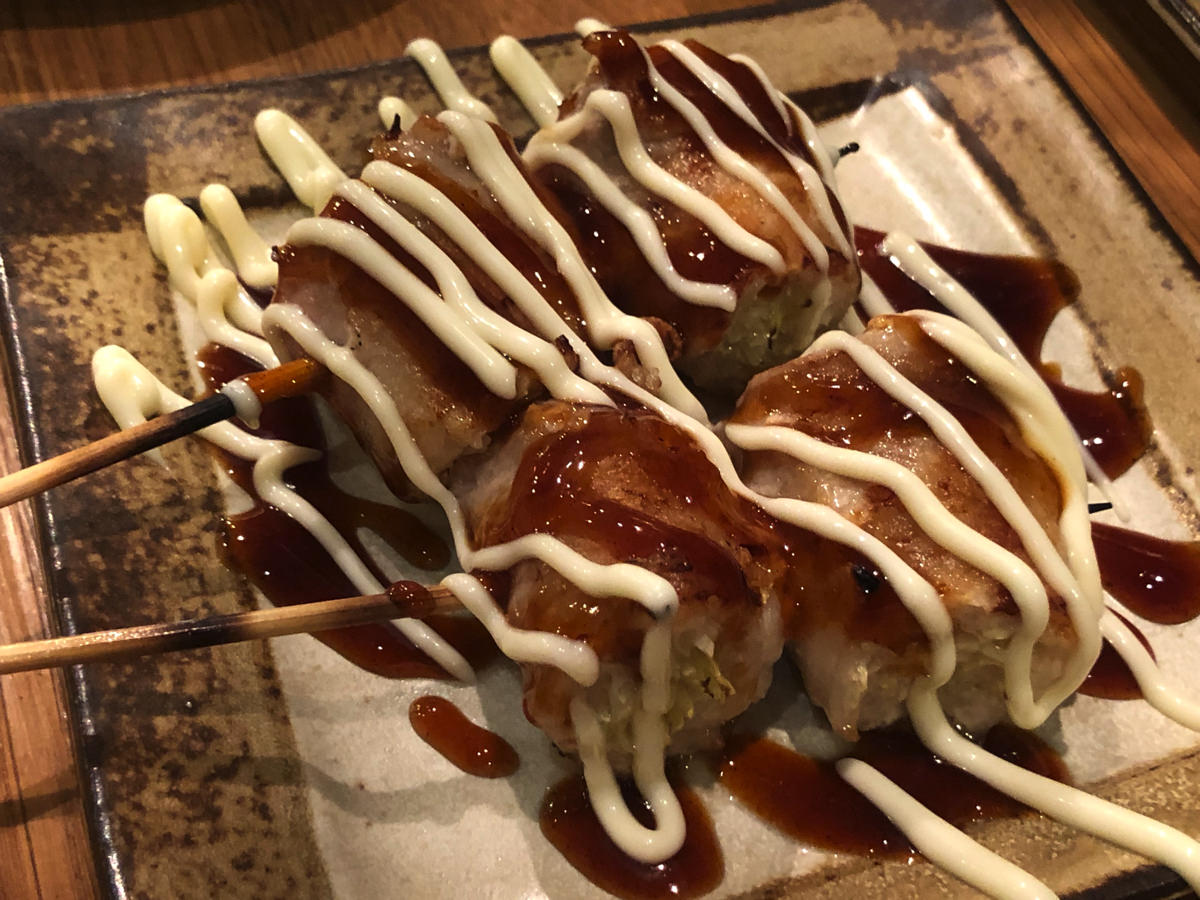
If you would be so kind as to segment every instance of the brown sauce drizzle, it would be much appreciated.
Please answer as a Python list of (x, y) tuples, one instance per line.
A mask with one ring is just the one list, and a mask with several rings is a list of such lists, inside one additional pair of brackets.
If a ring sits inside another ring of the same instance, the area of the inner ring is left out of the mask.
[(1173, 625), (1190, 621), (1200, 616), (1200, 541), (1170, 541), (1100, 523), (1092, 523), (1092, 533), (1104, 588), (1137, 615), (1158, 624)]
[(475, 724), (450, 701), (440, 697), (427, 695), (413, 701), (409, 709), (409, 720), (416, 734), (455, 766), (470, 775), (487, 778), (507, 777), (515, 772), (519, 765), (519, 757), (511, 745), (503, 738), (491, 731)]
[[(715, 888), (724, 877), (724, 859), (710, 817), (696, 793), (676, 782), (673, 786), (681, 804), (686, 822), (686, 837), (680, 852), (664, 862), (652, 865), (636, 861), (619, 849), (603, 830), (591, 807), (582, 775), (573, 775), (550, 788), (543, 801), (539, 819), (542, 833), (573, 867), (601, 889), (628, 900), (650, 900), (699, 897)], [(648, 827), (654, 824), (648, 808), (629, 784), (622, 783), (626, 803), (640, 821)]]
[[(722, 784), (755, 814), (799, 841), (826, 849), (875, 857), (912, 857), (918, 854), (905, 837), (871, 802), (840, 778), (832, 762), (815, 760), (772, 741), (761, 738), (732, 743), (725, 752), (718, 772)], [(1029, 808), (935, 757), (911, 735), (897, 732), (867, 734), (850, 754), (876, 768), (929, 809), (957, 826), (985, 819), (1016, 816)], [(1060, 757), (1034, 734), (1009, 726), (995, 726), (982, 745), (991, 752), (1033, 772), (1068, 783), (1070, 775)]]
[[(1078, 689), (1078, 693), (1109, 700), (1134, 700), (1143, 698), (1143, 693), (1135, 677), (1127, 664), (1113, 645), (1105, 641), (1099, 656), (1082, 684)], [(1110, 608), (1111, 612), (1122, 620), (1153, 657), (1154, 651), (1145, 635), (1131, 622), (1124, 616)]]
[[(1054, 260), (973, 253), (930, 244), (921, 244), (931, 257), (980, 302), (1008, 333), (1022, 353), (1040, 373), (1098, 464), (1109, 477), (1116, 477), (1128, 469), (1147, 449), (1153, 430), (1142, 399), (1142, 379), (1133, 368), (1120, 368), (1115, 374), (1115, 387), (1102, 392), (1090, 392), (1064, 385), (1058, 367), (1042, 360), (1044, 338), (1056, 314), (1079, 297), (1079, 282), (1069, 268)], [(861, 264), (893, 306), (902, 311), (918, 308), (943, 310), (930, 294), (890, 262), (878, 249), (885, 233), (860, 227), (854, 230)]]
[[(709, 349), (719, 343), (729, 321), (729, 312), (684, 301), (663, 283), (628, 231), (570, 171), (557, 165), (548, 165), (538, 175), (549, 183), (573, 221), (576, 241), (607, 294), (622, 298), (622, 308), (634, 315), (660, 318), (678, 330), (688, 351)], [(620, 31), (596, 32), (583, 40), (583, 49), (596, 58), (598, 83), (592, 86), (619, 91), (628, 98), (640, 133), (670, 135), (671, 141), (650, 141), (646, 150), (668, 171), (677, 170), (681, 160), (707, 160), (708, 152), (687, 121), (652, 87), (646, 55), (629, 34)], [(653, 217), (673, 266), (682, 277), (700, 282), (731, 285), (738, 291), (763, 268), (723, 242), (706, 224), (682, 208), (633, 186), (629, 197)], [(579, 146), (605, 160), (611, 143), (593, 136), (582, 139), (590, 142), (601, 141), (598, 147)], [(563, 114), (574, 112), (586, 96), (586, 90), (567, 99)]]
[[(1175, 625), (1190, 621), (1200, 616), (1200, 541), (1169, 541), (1103, 523), (1092, 523), (1092, 534), (1104, 588), (1125, 606), (1141, 617), (1158, 624)], [(1105, 641), (1100, 655), (1079, 691), (1084, 694), (1111, 700), (1141, 699), (1143, 694), (1128, 666), (1114, 647)], [(1147, 638), (1132, 622), (1114, 611), (1153, 656), (1153, 650)]]
[[(375, 140), (370, 149), (372, 158), (388, 161), (415, 174), (444, 195), (470, 218), (472, 222), (494, 246), (524, 274), (529, 282), (577, 334), (586, 334), (586, 327), (574, 293), (548, 254), (520, 229), (514, 228), (498, 202), (462, 161), (455, 147), (457, 143), (440, 123), (422, 117), (407, 133), (388, 134)], [(528, 327), (526, 317), (502, 289), (491, 280), (472, 256), (425, 217), (397, 201), (388, 199), (438, 244), (466, 274), (482, 300), (503, 316), (522, 327)], [(550, 210), (558, 212), (555, 199), (534, 179), (530, 185)], [(517, 164), (518, 169), (523, 169), (509, 138), (497, 131), (501, 144)], [(437, 291), (436, 282), (429, 281), (430, 287)]]
[[(229, 477), (257, 501), (251, 510), (228, 517), (226, 547), (236, 566), (274, 605), (281, 606), (359, 594), (316, 539), (292, 518), (258, 499), (252, 484), (252, 464), (216, 451)], [(335, 525), (362, 556), (366, 554), (357, 537), (359, 527), (373, 530), (408, 561), (421, 569), (439, 569), (448, 559), (448, 548), (426, 525), (406, 510), (348, 495), (335, 485), (323, 460), (289, 469), (288, 481)], [(450, 677), (389, 622), (321, 632), (314, 636), (348, 660), (370, 672), (389, 678)], [(310, 399), (299, 397), (273, 403), (263, 409), (261, 424), (254, 434), (322, 449), (325, 443)], [(485, 664), (499, 653), (485, 629), (473, 617), (440, 615), (425, 620), (476, 667)], [(232, 349), (210, 344), (197, 353), (199, 368), (210, 390), (260, 367)]]

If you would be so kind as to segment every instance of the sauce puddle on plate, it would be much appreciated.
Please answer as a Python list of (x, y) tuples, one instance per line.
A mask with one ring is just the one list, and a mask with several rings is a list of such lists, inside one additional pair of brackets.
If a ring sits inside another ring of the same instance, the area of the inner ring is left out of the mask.
[[(813, 759), (766, 738), (734, 740), (723, 755), (719, 769), (720, 782), (753, 813), (799, 841), (836, 852), (848, 852), (871, 857), (900, 858), (919, 856), (903, 834), (860, 793), (840, 778), (832, 761)], [(850, 755), (872, 765), (936, 814), (959, 826), (984, 819), (1017, 816), (1028, 808), (935, 757), (909, 733), (882, 733), (865, 734)], [(1065, 766), (1055, 752), (1034, 735), (1009, 726), (996, 726), (988, 732), (984, 748), (1026, 769), (1064, 782), (1070, 780)]]
[[(626, 900), (657, 900), (661, 898), (689, 898), (703, 896), (721, 883), (725, 870), (723, 854), (707, 810), (694, 792), (673, 779), (686, 822), (686, 840), (676, 855), (659, 864), (645, 864), (632, 859), (619, 849), (605, 833), (591, 807), (583, 777), (579, 774), (568, 777), (549, 789), (543, 800), (540, 816), (541, 832), (573, 867), (598, 887)], [(654, 825), (648, 808), (628, 781), (622, 781), (622, 789), (627, 805), (646, 827)]]

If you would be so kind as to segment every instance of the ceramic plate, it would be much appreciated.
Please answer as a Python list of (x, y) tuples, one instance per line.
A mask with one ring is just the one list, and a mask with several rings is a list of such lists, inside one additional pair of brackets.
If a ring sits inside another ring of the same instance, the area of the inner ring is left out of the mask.
[[(385, 680), (359, 671), (306, 636), (78, 669), (71, 678), (100, 879), (113, 896), (584, 896), (594, 892), (540, 835), (536, 815), (544, 790), (569, 768), (519, 713), (519, 678), (511, 668), (492, 668), (477, 691), (439, 683)], [(1200, 457), (1194, 398), (1200, 393), (1200, 298), (1194, 265), (1012, 19), (990, 2), (845, 1), (642, 26), (640, 33), (696, 37), (725, 53), (747, 52), (820, 121), (831, 141), (858, 140), (863, 149), (839, 168), (848, 208), (855, 221), (975, 250), (1053, 254), (1077, 269), (1083, 288), (1079, 309), (1056, 326), (1051, 346), (1074, 379), (1094, 381), (1120, 364), (1140, 367), (1158, 434), (1149, 455), (1120, 483), (1140, 527), (1173, 538), (1197, 531), (1192, 461)], [(262, 231), (274, 237), (303, 212), (256, 146), (250, 122), (260, 108), (276, 105), (295, 116), (345, 169), (356, 172), (377, 122), (378, 97), (398, 93), (426, 112), (439, 106), (416, 65), (402, 61), (337, 73), (232, 86), (0, 109), (0, 236), (8, 280), (6, 341), (29, 457), (50, 456), (114, 429), (91, 388), (89, 358), (102, 343), (121, 343), (177, 391), (196, 392), (186, 353), (190, 327), (142, 233), (141, 204), (151, 192), (168, 191), (190, 201), (212, 180), (230, 185)], [(187, 440), (164, 450), (162, 465), (139, 459), (54, 491), (41, 500), (42, 538), (56, 613), (64, 631), (74, 632), (251, 608), (258, 602), (244, 580), (224, 564), (221, 492), (210, 456)], [(1200, 761), (1195, 734), (1170, 726), (1144, 706), (1080, 699), (1044, 730), (1084, 785), (1193, 833), (1200, 833)], [(966, 893), (932, 865), (879, 864), (809, 851), (759, 823), (714, 786), (694, 763), (725, 852), (728, 873), (718, 895), (773, 897)], [(1132, 856), (1042, 818), (1026, 817), (977, 829), (982, 840), (1064, 892), (1098, 887), (1109, 895), (1169, 891), (1173, 879)], [(406, 720), (409, 700), (430, 690), (448, 697), (517, 746), (523, 767), (511, 780), (481, 781), (461, 774), (413, 736)], [(516, 135), (528, 135), (533, 124), (492, 72), (485, 49), (452, 53), (455, 68)], [(816, 726), (783, 668), (760, 717), (796, 737)], [(530, 42), (560, 85), (569, 85), (584, 66), (573, 35)], [(1200, 643), (1194, 628), (1160, 635), (1147, 625), (1169, 675), (1186, 677)]]

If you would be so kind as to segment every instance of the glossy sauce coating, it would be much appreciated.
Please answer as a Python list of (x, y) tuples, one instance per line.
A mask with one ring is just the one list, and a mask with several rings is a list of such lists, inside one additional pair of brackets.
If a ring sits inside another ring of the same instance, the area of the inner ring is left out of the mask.
[[(1071, 269), (1054, 260), (973, 253), (930, 244), (921, 244), (935, 262), (961, 283), (1012, 337), (1017, 347), (1040, 373), (1095, 460), (1111, 479), (1120, 475), (1142, 456), (1149, 444), (1152, 427), (1143, 402), (1141, 376), (1132, 368), (1121, 368), (1115, 373), (1116, 387), (1104, 392), (1090, 392), (1064, 385), (1057, 366), (1041, 361), (1044, 338), (1056, 314), (1079, 297), (1079, 282)], [(896, 309), (902, 311), (918, 308), (941, 310), (940, 304), (881, 253), (879, 246), (885, 233), (859, 227), (854, 230), (861, 265)]]
[[(615, 30), (590, 34), (582, 44), (596, 59), (598, 68), (564, 104), (560, 117), (566, 120), (581, 109), (592, 89), (618, 91), (626, 97), (647, 153), (662, 170), (717, 200), (741, 225), (769, 242), (800, 270), (814, 265), (788, 229), (778, 229), (778, 214), (748, 186), (735, 180), (717, 164), (698, 132), (655, 87), (656, 76), (679, 93), (696, 110), (713, 136), (767, 177), (798, 210), (804, 208), (806, 189), (782, 153), (733, 111), (664, 47), (641, 49), (629, 34)], [(621, 298), (621, 307), (636, 315), (661, 319), (677, 330), (687, 356), (718, 345), (731, 318), (727, 311), (686, 301), (667, 286), (626, 227), (567, 166), (550, 162), (537, 172), (569, 211), (581, 249), (608, 295)], [(638, 184), (615, 159), (605, 125), (598, 134), (585, 133), (577, 144), (614, 179), (624, 194), (652, 218), (674, 271), (688, 281), (729, 286), (739, 293), (753, 283), (777, 284), (782, 280), (725, 242), (695, 214)], [(789, 128), (751, 69), (689, 40), (685, 46), (733, 86), (773, 140), (799, 157), (812, 163), (812, 152), (795, 127)], [(845, 219), (835, 196), (828, 192), (835, 219), (844, 230)], [(834, 253), (831, 271), (846, 272), (849, 262)], [(827, 243), (833, 239), (817, 230), (817, 239)]]
[(413, 701), (409, 710), (409, 720), (416, 734), (455, 766), (470, 775), (487, 778), (501, 778), (513, 774), (519, 766), (519, 756), (509, 743), (497, 734), (474, 723), (449, 700), (437, 696), (425, 695)]
[[(1200, 616), (1200, 541), (1169, 541), (1110, 525), (1093, 523), (1092, 531), (1104, 588), (1134, 613), (1150, 621), (1166, 625), (1182, 624)], [(1088, 678), (1080, 689), (1081, 693), (1113, 700), (1141, 699), (1142, 693), (1131, 671), (1112, 646), (1106, 643)], [(1153, 649), (1144, 634), (1129, 620), (1117, 614), (1153, 656)]]
[[(652, 900), (699, 897), (714, 889), (724, 877), (724, 859), (710, 817), (696, 794), (676, 782), (673, 786), (679, 797), (686, 821), (687, 837), (680, 851), (665, 862), (655, 865), (639, 863), (620, 851), (606, 835), (590, 805), (582, 775), (573, 775), (550, 788), (543, 800), (539, 821), (543, 835), (579, 872), (600, 888), (627, 900)], [(630, 786), (623, 785), (626, 802), (644, 824), (651, 824), (648, 809)]]
[(1105, 589), (1136, 614), (1157, 624), (1172, 625), (1191, 621), (1200, 615), (1200, 541), (1169, 541), (1111, 525), (1093, 523), (1092, 533)]
[[(252, 509), (227, 518), (227, 550), (239, 570), (275, 605), (282, 606), (355, 595), (359, 593), (316, 539), (295, 520), (256, 499)], [(412, 564), (423, 569), (438, 569), (446, 563), (448, 548), (421, 521), (405, 510), (346, 494), (331, 481), (323, 460), (289, 469), (288, 480), (356, 546), (358, 528), (373, 530)], [(385, 677), (449, 677), (388, 622), (322, 632), (314, 636), (358, 666)], [(274, 403), (264, 409), (258, 435), (283, 439), (305, 446), (323, 448), (325, 443), (309, 399), (294, 398)], [(478, 621), (466, 616), (433, 616), (426, 620), (474, 664), (483, 664), (497, 655), (494, 644)], [(208, 345), (198, 353), (198, 365), (207, 385), (213, 389), (259, 367), (231, 349)], [(250, 463), (218, 453), (227, 476), (254, 498)]]
[[(483, 546), (534, 533), (552, 534), (602, 563), (619, 562), (647, 566), (670, 582), (684, 602), (713, 598), (706, 615), (722, 615), (739, 608), (749, 615), (760, 607), (770, 567), (782, 560), (783, 543), (773, 522), (751, 504), (726, 489), (702, 450), (657, 416), (640, 410), (597, 409), (532, 410), (528, 427), (546, 431), (523, 447), (506, 496), (491, 504), (472, 523), (472, 536)], [(602, 604), (581, 596), (577, 604), (556, 596), (508, 612), (517, 627), (584, 638), (603, 660), (638, 658), (642, 632), (651, 622), (650, 615), (631, 601), (613, 597)]]
[[(733, 742), (723, 755), (718, 774), (723, 785), (752, 812), (799, 841), (834, 851), (885, 857), (910, 857), (918, 854), (901, 832), (862, 795), (840, 778), (832, 762), (816, 760), (767, 739)], [(928, 808), (957, 826), (980, 820), (1018, 815), (1027, 808), (969, 775), (938, 760), (910, 734), (877, 732), (864, 736), (851, 755), (872, 765)], [(984, 748), (1032, 771), (1064, 782), (1070, 779), (1060, 758), (1033, 734), (1009, 726), (997, 726), (988, 733)]]

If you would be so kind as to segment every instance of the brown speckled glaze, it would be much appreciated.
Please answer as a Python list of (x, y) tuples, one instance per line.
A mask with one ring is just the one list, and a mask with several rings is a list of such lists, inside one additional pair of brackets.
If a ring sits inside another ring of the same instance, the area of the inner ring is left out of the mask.
[[(142, 231), (140, 206), (149, 192), (167, 191), (192, 199), (208, 181), (226, 182), (252, 209), (299, 209), (256, 145), (250, 124), (258, 109), (274, 104), (296, 116), (343, 167), (355, 172), (378, 122), (374, 106), (381, 94), (399, 94), (427, 112), (438, 107), (416, 66), (401, 61), (341, 73), (201, 90), (0, 109), (0, 244), (10, 281), (10, 351), (28, 428), (24, 443), (31, 454), (45, 457), (112, 430), (90, 386), (89, 357), (100, 344), (119, 341), (175, 389), (191, 393), (163, 272), (152, 258)], [(1185, 519), (1195, 524), (1193, 472), (1179, 461), (1200, 458), (1200, 434), (1193, 412), (1200, 381), (1196, 270), (1007, 15), (988, 2), (808, 3), (786, 12), (670, 23), (670, 34), (702, 38), (725, 52), (747, 52), (759, 58), (782, 88), (804, 94), (818, 118), (857, 107), (877, 76), (903, 70), (899, 83), (917, 83), (948, 126), (954, 128), (1033, 240), (1078, 269), (1083, 282), (1084, 312), (1097, 360), (1132, 362), (1146, 374), (1148, 401), (1162, 437), (1152, 450), (1153, 468)], [(90, 668), (75, 679), (82, 753), (94, 787), (97, 853), (103, 879), (130, 896), (310, 897), (331, 893), (313, 836), (305, 783), (269, 645), (256, 643)], [(44, 503), (44, 537), (57, 612), (65, 628), (81, 631), (248, 608), (253, 602), (246, 583), (222, 564), (218, 499), (211, 463), (195, 442), (165, 449), (166, 469), (138, 459), (50, 493)], [(986, 827), (988, 844), (1068, 890), (1092, 887), (1139, 861), (1040, 818)], [(917, 895), (964, 888), (932, 867), (844, 860), (805, 880), (762, 884), (751, 897)], [(1188, 754), (1100, 786), (1103, 793), (1195, 833), (1200, 831), (1200, 756)], [(452, 55), (460, 75), (519, 136), (533, 126), (514, 98), (497, 83), (482, 49)], [(536, 41), (535, 52), (561, 85), (583, 70), (572, 38)]]

